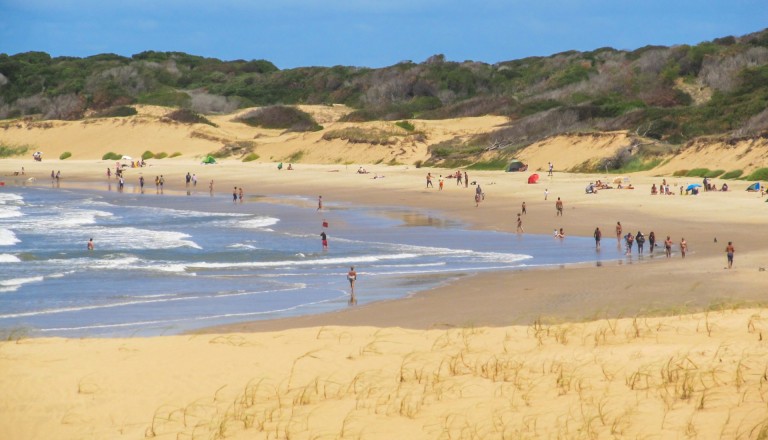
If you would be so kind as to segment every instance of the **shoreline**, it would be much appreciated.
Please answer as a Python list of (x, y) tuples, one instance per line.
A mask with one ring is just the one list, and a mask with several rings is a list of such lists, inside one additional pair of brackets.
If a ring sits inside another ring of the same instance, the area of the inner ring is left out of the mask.
[[(557, 174), (547, 185), (550, 200), (541, 200), (544, 185), (522, 185), (522, 173), (472, 172), (475, 179), (483, 186), (488, 197), (477, 209), (469, 199), (474, 188), (454, 188), (449, 181), (444, 191), (420, 189), (426, 171), (438, 175), (448, 170), (399, 167), (385, 168), (386, 179), (371, 180), (331, 165), (297, 165), (294, 171), (276, 171), (267, 164), (224, 163), (220, 168), (208, 168), (182, 161), (169, 162), (147, 168), (128, 169), (135, 179), (136, 173), (173, 175), (177, 180), (166, 178), (167, 189), (180, 196), (186, 192), (181, 178), (189, 168), (206, 174), (206, 178), (199, 178), (198, 193), (207, 194), (207, 178), (215, 179), (217, 188), (226, 188), (238, 183), (246, 187), (246, 193), (293, 195), (311, 198), (321, 192), (327, 204), (336, 200), (371, 207), (402, 206), (428, 212), (443, 219), (462, 221), (469, 228), (514, 232), (513, 218), (521, 199), (527, 202), (526, 231), (548, 236), (553, 226), (565, 224), (568, 235), (590, 236), (593, 227), (598, 221), (603, 231), (603, 245), (614, 244), (613, 218), (623, 219), (624, 233), (639, 230), (641, 224), (654, 224), (661, 240), (668, 233), (677, 237), (684, 233), (691, 249), (686, 261), (676, 256), (670, 261), (647, 261), (640, 265), (630, 261), (593, 267), (588, 264), (561, 269), (541, 268), (475, 274), (402, 299), (390, 300), (330, 313), (203, 328), (193, 333), (266, 331), (329, 325), (355, 325), (394, 326), (419, 329), (530, 324), (541, 319), (557, 322), (586, 319), (598, 315), (623, 316), (649, 313), (653, 310), (704, 310), (713, 304), (736, 303), (758, 304), (762, 299), (757, 293), (766, 275), (757, 273), (761, 261), (768, 261), (768, 240), (750, 233), (760, 215), (745, 218), (745, 222), (735, 222), (721, 211), (702, 215), (702, 207), (689, 202), (702, 200), (706, 208), (712, 208), (706, 197), (732, 198), (742, 204), (746, 198), (738, 193), (664, 197), (646, 195), (644, 188), (660, 178), (632, 175), (637, 191), (610, 190), (594, 195), (582, 195), (584, 183), (604, 176)], [(106, 163), (62, 163), (55, 164), (64, 170), (64, 179), (91, 184), (107, 180), (96, 171), (110, 165)], [(713, 239), (725, 225), (737, 248), (736, 268), (727, 277), (722, 271), (724, 239), (716, 243)], [(554, 216), (554, 201), (559, 195), (566, 201), (565, 214), (561, 219)], [(504, 295), (505, 290), (515, 291), (516, 295)], [(35, 186), (47, 186), (38, 179)], [(677, 211), (676, 203), (686, 205)], [(680, 291), (674, 297), (669, 291)], [(663, 207), (670, 204), (673, 212)]]

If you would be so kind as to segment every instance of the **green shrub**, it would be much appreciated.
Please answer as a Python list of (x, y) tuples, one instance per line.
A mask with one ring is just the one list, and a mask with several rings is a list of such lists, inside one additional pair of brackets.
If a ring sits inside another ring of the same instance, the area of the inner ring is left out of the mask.
[(468, 166), (467, 168), (473, 170), (505, 170), (507, 166), (508, 162), (506, 159), (499, 158), (491, 160), (477, 162)]
[(319, 131), (323, 128), (313, 119), (311, 115), (297, 108), (278, 105), (253, 110), (235, 120), (256, 127), (260, 127), (270, 129), (283, 129), (296, 132)]
[(752, 181), (764, 181), (768, 180), (768, 168), (759, 168), (748, 175), (747, 180)]
[(128, 106), (120, 106), (116, 107), (113, 107), (106, 110), (98, 113), (93, 116), (97, 118), (120, 117), (125, 117), (137, 115), (138, 111), (134, 107)]
[(155, 105), (167, 107), (183, 107), (189, 105), (191, 102), (191, 98), (189, 94), (167, 89), (145, 94), (138, 98), (138, 102), (141, 104)]
[(168, 114), (164, 117), (170, 120), (182, 123), (189, 124), (193, 124), (198, 123), (207, 124), (215, 127), (218, 126), (206, 118), (190, 110), (186, 109), (179, 109)]
[(734, 170), (726, 173), (721, 176), (722, 179), (736, 179), (740, 177), (743, 173), (743, 170)]
[(323, 134), (323, 140), (330, 141), (336, 139), (344, 140), (350, 143), (364, 143), (376, 145), (389, 145), (395, 143), (394, 137), (398, 136), (400, 137), (405, 136), (397, 130), (387, 131), (375, 128), (366, 129), (358, 127), (349, 127), (336, 130), (332, 130)]
[(122, 154), (118, 154), (113, 152), (109, 152), (102, 156), (102, 160), (119, 160), (122, 158)]
[(21, 146), (13, 146), (0, 144), (0, 157), (9, 157), (22, 155), (26, 154), (30, 147), (25, 145)]
[(673, 176), (677, 177), (681, 177), (686, 176), (689, 171), (690, 170), (684, 169), (682, 170), (678, 170), (673, 173)]
[(725, 170), (721, 169), (716, 169), (718, 170), (713, 170), (706, 174), (705, 177), (710, 178), (716, 178), (725, 173)]
[(414, 131), (415, 127), (411, 122), (407, 121), (400, 121), (395, 123), (395, 125), (406, 130), (407, 131)]
[(260, 156), (258, 154), (254, 153), (250, 153), (242, 159), (242, 162), (248, 162), (253, 161), (259, 159)]
[(71, 152), (63, 152), (59, 157), (60, 160), (64, 160), (72, 156)]
[(289, 156), (284, 159), (284, 162), (289, 162), (289, 163), (301, 161), (299, 160), (304, 156), (305, 152), (304, 150), (300, 150), (293, 153)]
[(650, 170), (654, 168), (660, 164), (663, 161), (659, 158), (647, 160), (641, 157), (632, 157), (629, 161), (619, 168), (610, 171), (613, 173), (618, 173), (622, 174), (635, 172), (646, 171)]
[(686, 173), (685, 177), (705, 177), (710, 171), (709, 169), (705, 168), (697, 168), (690, 170)]
[(170, 158), (173, 158), (181, 156), (183, 154), (180, 152), (175, 152), (170, 155)]
[(168, 157), (167, 153), (163, 152), (161, 152), (154, 155), (155, 160), (156, 159), (163, 159), (167, 157)]
[(141, 157), (144, 161), (145, 160), (153, 158), (155, 156), (154, 153), (148, 150), (141, 155)]

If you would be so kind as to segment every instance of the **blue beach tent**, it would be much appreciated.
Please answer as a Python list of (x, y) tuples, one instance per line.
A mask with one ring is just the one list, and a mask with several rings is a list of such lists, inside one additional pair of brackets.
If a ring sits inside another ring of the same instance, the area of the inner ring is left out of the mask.
[(747, 187), (746, 191), (754, 192), (759, 191), (760, 191), (760, 182), (756, 182)]

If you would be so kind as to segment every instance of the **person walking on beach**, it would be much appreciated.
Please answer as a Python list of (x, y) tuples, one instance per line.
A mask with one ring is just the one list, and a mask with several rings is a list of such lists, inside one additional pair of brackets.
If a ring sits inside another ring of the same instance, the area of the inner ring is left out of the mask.
[(89, 251), (93, 251), (94, 249), (94, 245), (93, 238), (90, 238), (87, 244), (87, 248)]
[(461, 171), (457, 171), (456, 176), (457, 186), (461, 186), (462, 182), (462, 173)]
[(144, 189), (145, 180), (143, 176), (140, 176), (139, 181), (141, 193), (143, 193)]
[(322, 247), (325, 251), (326, 250), (328, 249), (328, 245), (327, 236), (325, 232), (326, 231), (322, 231), (320, 235), (321, 239)]
[(631, 232), (628, 232), (628, 233), (625, 238), (626, 244), (626, 255), (631, 255), (632, 248), (634, 241), (634, 237)]
[(548, 198), (548, 190), (549, 189), (545, 188), (544, 193), (544, 200), (546, 201)]
[(322, 195), (319, 195), (318, 198), (318, 204), (317, 211), (323, 210), (322, 209)]
[(686, 255), (687, 249), (687, 243), (685, 239), (683, 238), (681, 238), (680, 246), (681, 256), (684, 259)]
[(106, 172), (108, 180), (109, 179), (111, 179), (111, 168), (107, 167), (107, 172)]
[(433, 188), (431, 172), (430, 174), (429, 171), (426, 177), (426, 188), (430, 188), (431, 187)]
[(240, 187), (238, 193), (239, 202), (242, 204), (244, 195), (242, 187)]
[(653, 253), (655, 245), (656, 239), (655, 234), (652, 230), (649, 234), (648, 238), (649, 244), (650, 252)]
[(517, 233), (523, 233), (524, 231), (522, 224), (522, 220), (521, 215), (519, 212), (517, 215)]
[(730, 269), (732, 268), (733, 261), (735, 250), (735, 249), (731, 241), (729, 241), (725, 251), (727, 255), (727, 264), (728, 262), (727, 268)]
[(350, 284), (350, 289), (351, 291), (349, 303), (351, 305), (356, 305), (357, 301), (355, 296), (354, 287), (357, 275), (354, 266), (352, 266), (347, 274), (347, 278)]
[(233, 189), (233, 194), (232, 192), (233, 199), (233, 203), (236, 203), (237, 201), (237, 188), (236, 185)]
[(441, 174), (439, 177), (439, 190), (442, 191), (444, 186), (444, 180)]
[(560, 198), (559, 196), (556, 202), (556, 215), (558, 216), (562, 216), (563, 214), (563, 203)]
[(159, 193), (159, 185), (160, 179), (159, 181), (159, 176), (156, 176), (155, 181), (156, 189), (156, 193)]
[(163, 175), (160, 175), (159, 182), (160, 191), (161, 195), (163, 193), (164, 183), (165, 180)]
[(638, 254), (642, 255), (645, 241), (645, 237), (640, 230), (638, 232), (635, 237), (635, 239), (637, 246), (638, 250)]
[(600, 250), (600, 243), (602, 236), (602, 232), (601, 232), (599, 227), (596, 227), (596, 228), (593, 234), (595, 241), (596, 250)]
[(469, 181), (468, 179), (468, 175), (466, 171), (464, 173), (464, 184), (465, 188), (468, 188)]
[(526, 204), (523, 200), (521, 210), (522, 215), (526, 215), (527, 213)]
[(669, 235), (667, 237), (664, 243), (665, 249), (665, 254), (667, 258), (670, 258), (671, 256), (672, 241)]
[(553, 176), (553, 164), (550, 162), (548, 162), (548, 167), (549, 171), (548, 172), (548, 176)]
[(623, 230), (620, 222), (617, 222), (616, 228), (615, 229), (616, 231), (617, 241), (619, 241), (621, 240), (622, 232)]
[(214, 180), (211, 180), (209, 184), (209, 192), (212, 197), (214, 190)]

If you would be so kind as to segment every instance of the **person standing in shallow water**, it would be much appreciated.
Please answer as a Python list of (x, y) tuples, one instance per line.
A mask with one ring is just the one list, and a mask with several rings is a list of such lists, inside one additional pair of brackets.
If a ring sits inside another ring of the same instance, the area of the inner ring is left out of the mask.
[(599, 228), (597, 226), (593, 234), (595, 241), (596, 250), (600, 250), (600, 243), (602, 235), (602, 233)]
[(351, 292), (350, 297), (349, 304), (352, 305), (356, 304), (357, 302), (355, 295), (354, 287), (355, 285), (357, 274), (355, 270), (354, 266), (352, 266), (347, 274), (347, 278), (350, 284), (350, 288)]
[(90, 238), (87, 244), (87, 248), (89, 251), (93, 251), (94, 249), (94, 245), (93, 238)]
[(321, 239), (322, 246), (324, 250), (327, 250), (328, 249), (328, 245), (327, 236), (325, 232), (326, 231), (322, 231), (320, 235)]

